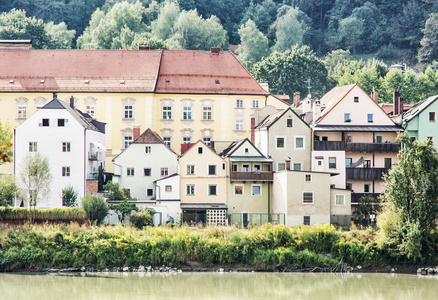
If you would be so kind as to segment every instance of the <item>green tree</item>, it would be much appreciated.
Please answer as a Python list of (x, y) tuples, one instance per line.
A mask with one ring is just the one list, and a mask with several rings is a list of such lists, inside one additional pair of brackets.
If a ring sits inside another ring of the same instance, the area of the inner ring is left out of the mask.
[(247, 69), (251, 69), (254, 64), (259, 61), (264, 57), (269, 56), (270, 52), (269, 43), (267, 38), (257, 29), (256, 25), (252, 20), (248, 20), (245, 24), (241, 26), (239, 30), (239, 34), (241, 42), (239, 47), (237, 51), (239, 55), (238, 57), (240, 61), (244, 64)]
[(328, 83), (328, 74), (327, 69), (324, 64), (308, 46), (299, 47), (295, 46), (290, 50), (281, 53), (275, 52), (261, 61), (255, 64), (252, 70), (252, 74), (257, 80), (268, 82), (270, 91), (275, 94), (288, 94), (292, 100), (294, 93), (298, 91), (305, 96), (308, 92), (308, 85), (307, 80), (311, 79), (312, 93), (314, 97), (322, 97), (326, 91)]
[(19, 191), (19, 189), (15, 181), (15, 179), (13, 175), (9, 175), (5, 174), (7, 175), (1, 175), (0, 178), (0, 206), (11, 206), (12, 202), (16, 195)]
[(364, 21), (358, 19), (354, 17), (349, 17), (340, 21), (337, 36), (338, 41), (339, 45), (343, 46), (352, 51), (353, 54), (357, 54), (356, 53), (357, 48), (362, 46), (363, 41), (364, 25)]
[(129, 201), (125, 199), (125, 200), (116, 204), (112, 204), (108, 207), (113, 210), (117, 213), (118, 217), (120, 223), (123, 223), (128, 215), (130, 215), (133, 211), (137, 211), (139, 210), (136, 204), (128, 202)]
[(151, 23), (151, 29), (152, 35), (159, 39), (164, 41), (170, 38), (172, 34), (172, 29), (180, 14), (180, 9), (178, 5), (174, 2), (169, 1), (165, 1), (161, 6), (157, 19)]
[(11, 162), (13, 154), (12, 143), (13, 134), (12, 130), (12, 126), (8, 123), (4, 123), (0, 122), (0, 164), (7, 162)]
[(382, 221), (380, 224), (382, 227), (382, 234), (390, 240), (393, 244), (397, 246), (400, 253), (405, 255), (409, 258), (416, 259), (420, 259), (424, 253), (428, 251), (428, 245), (431, 232), (436, 226), (435, 222), (438, 216), (438, 159), (436, 150), (431, 140), (421, 141), (411, 141), (410, 137), (405, 133), (398, 136), (397, 141), (402, 144), (402, 148), (398, 155), (398, 164), (389, 170), (389, 174), (384, 176), (384, 191), (382, 198), (384, 203)]
[(114, 183), (111, 181), (110, 181), (104, 185), (103, 188), (103, 189), (108, 191), (108, 198), (111, 200), (123, 200), (128, 199), (126, 200), (131, 200), (129, 190), (125, 189), (120, 189), (119, 185), (118, 183)]
[(77, 205), (77, 201), (78, 191), (72, 186), (70, 185), (62, 189), (62, 193), (61, 196), (62, 200), (62, 204), (63, 206), (72, 207), (76, 207)]
[(102, 223), (105, 218), (108, 214), (109, 210), (109, 208), (103, 196), (102, 195), (94, 194), (90, 194), (86, 195), (82, 200), (82, 205), (89, 219), (96, 223), (98, 225)]
[(371, 215), (372, 215), (376, 216), (379, 211), (380, 205), (380, 201), (372, 197), (363, 196), (358, 200), (358, 204), (356, 209), (353, 213), (353, 215), (355, 222), (363, 226), (366, 226), (373, 225), (372, 222)]
[(418, 53), (418, 60), (423, 63), (430, 63), (434, 60), (438, 60), (438, 13), (432, 13), (429, 17), (426, 22), (425, 27), (422, 31), (424, 35), (420, 42), (421, 46)]
[(304, 37), (309, 29), (308, 25), (303, 21), (303, 13), (299, 9), (293, 8), (286, 8), (286, 12), (278, 17), (276, 27), (276, 41), (274, 49), (279, 52), (283, 52), (290, 49), (295, 45), (302, 46), (303, 44)]
[(45, 24), (45, 29), (50, 40), (48, 43), (48, 48), (53, 49), (71, 49), (73, 40), (75, 36), (76, 32), (75, 30), (68, 30), (67, 25), (63, 22), (56, 25), (52, 22), (48, 22), (50, 23)]
[(20, 167), (19, 178), (20, 184), (22, 189), (26, 192), (29, 203), (29, 207), (35, 208), (38, 203), (44, 199), (41, 199), (50, 192), (50, 188), (53, 177), (50, 172), (50, 168), (48, 159), (44, 156), (38, 152), (36, 153), (30, 153), (25, 156), (22, 161)]

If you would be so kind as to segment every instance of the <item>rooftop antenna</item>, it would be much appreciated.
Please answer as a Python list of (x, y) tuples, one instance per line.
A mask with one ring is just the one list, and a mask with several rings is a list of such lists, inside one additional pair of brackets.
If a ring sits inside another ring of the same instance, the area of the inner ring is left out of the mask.
[(308, 90), (308, 97), (311, 98), (311, 94), (310, 89), (311, 89), (310, 82), (311, 81), (310, 78), (306, 81), (305, 82), (309, 85), (307, 86)]

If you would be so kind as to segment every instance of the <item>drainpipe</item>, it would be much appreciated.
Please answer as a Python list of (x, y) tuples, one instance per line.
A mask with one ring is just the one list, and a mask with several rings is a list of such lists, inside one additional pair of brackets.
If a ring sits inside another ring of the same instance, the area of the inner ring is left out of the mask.
[(271, 222), (270, 208), (271, 204), (270, 202), (271, 202), (270, 188), (271, 184), (272, 183), (268, 182), (268, 222)]
[(86, 186), (87, 182), (87, 169), (86, 167), (88, 159), (87, 155), (86, 146), (86, 130), (84, 127), (84, 158), (85, 156), (84, 163), (84, 174), (85, 178), (84, 183), (84, 192), (83, 197), (85, 197), (87, 192)]

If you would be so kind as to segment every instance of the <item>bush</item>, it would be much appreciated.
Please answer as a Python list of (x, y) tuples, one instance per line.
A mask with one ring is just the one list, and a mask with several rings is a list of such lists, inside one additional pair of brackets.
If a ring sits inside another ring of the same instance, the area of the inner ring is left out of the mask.
[(11, 205), (16, 193), (18, 192), (18, 187), (15, 181), (15, 180), (14, 176), (10, 175), (1, 175), (0, 178), (0, 206), (7, 206)]
[(144, 210), (140, 211), (135, 211), (133, 210), (130, 216), (130, 221), (136, 228), (141, 229), (146, 226), (152, 225), (152, 215), (153, 211), (149, 209)]
[(77, 205), (77, 200), (78, 192), (74, 187), (70, 185), (62, 189), (62, 196), (61, 194), (62, 200), (62, 204), (63, 206), (72, 207), (76, 207)]
[(40, 209), (32, 209), (20, 207), (0, 207), (0, 220), (29, 220), (30, 216), (28, 215), (32, 214), (32, 218), (36, 221), (77, 221), (86, 219), (86, 214), (84, 209), (75, 207), (76, 208), (62, 208)]
[(98, 224), (102, 223), (102, 222), (107, 215), (109, 211), (109, 208), (103, 196), (95, 194), (89, 194), (84, 198), (82, 200), (82, 205), (89, 219), (96, 222)]

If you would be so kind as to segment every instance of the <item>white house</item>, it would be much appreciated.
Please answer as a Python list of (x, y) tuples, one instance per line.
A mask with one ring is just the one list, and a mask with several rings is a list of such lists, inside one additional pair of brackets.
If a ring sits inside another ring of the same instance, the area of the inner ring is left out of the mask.
[[(84, 114), (67, 103), (60, 100), (55, 98), (26, 120), (20, 126), (14, 130), (14, 173), (19, 176), (22, 166), (22, 162), (26, 155), (38, 152), (49, 159), (50, 171), (53, 178), (48, 196), (37, 199), (37, 207), (43, 208), (62, 207), (61, 193), (62, 189), (70, 185), (78, 191), (78, 201), (89, 192), (98, 192), (98, 172), (99, 166), (104, 167), (105, 159), (105, 124), (92, 119), (88, 114)], [(17, 200), (15, 204), (27, 206), (29, 202), (26, 196)]]
[(157, 211), (162, 212), (162, 216), (163, 222), (169, 221), (171, 217), (175, 222), (180, 220), (181, 216), (180, 197), (180, 174), (175, 173), (165, 177), (161, 178), (154, 181), (156, 188), (156, 206), (149, 206)]
[(129, 189), (132, 197), (141, 200), (152, 200), (156, 199), (154, 180), (166, 177), (177, 172), (177, 154), (171, 150), (157, 133), (148, 129), (139, 136), (139, 126), (134, 126), (134, 141), (121, 153), (113, 159), (115, 170), (113, 181), (120, 184), (120, 188)]

